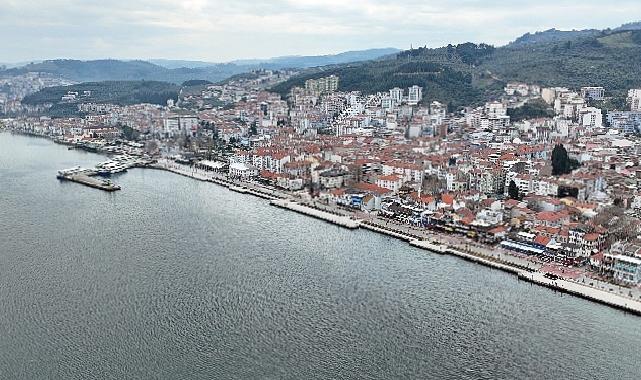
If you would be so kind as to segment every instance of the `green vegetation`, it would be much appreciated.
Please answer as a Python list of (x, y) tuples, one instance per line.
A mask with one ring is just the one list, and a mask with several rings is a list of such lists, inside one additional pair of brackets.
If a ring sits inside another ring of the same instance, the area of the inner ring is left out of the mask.
[(211, 81), (205, 80), (189, 80), (182, 83), (182, 87), (188, 87), (203, 86), (207, 86), (213, 84)]
[(537, 118), (548, 117), (554, 117), (554, 111), (541, 99), (537, 99), (526, 103), (522, 106), (517, 108), (509, 108), (507, 111), (508, 116), (510, 116), (512, 121), (518, 121)]
[(488, 45), (463, 44), (458, 46), (450, 46), (438, 49), (430, 49), (422, 48), (400, 53), (394, 58), (378, 61), (372, 61), (361, 64), (334, 66), (310, 70), (276, 86), (271, 89), (285, 97), (294, 86), (303, 86), (307, 79), (316, 79), (333, 74), (340, 77), (339, 89), (345, 91), (359, 90), (366, 94), (385, 92), (394, 87), (406, 88), (416, 84), (423, 87), (424, 96), (431, 101), (438, 100), (455, 108), (473, 104), (480, 104), (489, 96), (494, 96), (500, 93), (504, 84), (483, 73), (475, 73), (472, 62), (477, 62), (492, 52), (494, 48)]
[(553, 166), (552, 174), (556, 176), (567, 174), (571, 173), (572, 171), (580, 166), (579, 162), (573, 159), (569, 158), (567, 151), (561, 143), (555, 146), (552, 152), (552, 168)]
[[(106, 82), (89, 82), (76, 85), (66, 86), (59, 86), (46, 88), (28, 96), (23, 99), (23, 104), (35, 105), (54, 104), (59, 108), (66, 109), (75, 108), (77, 112), (77, 103), (86, 103), (90, 102), (99, 103), (107, 103), (119, 105), (128, 105), (142, 103), (165, 105), (168, 99), (172, 99), (176, 100), (178, 96), (179, 87), (170, 83), (150, 81), (108, 81)], [(90, 91), (92, 96), (84, 97), (80, 97), (77, 102), (70, 103), (66, 104), (61, 102), (61, 97), (71, 91), (77, 91), (81, 95), (86, 91)]]
[[(564, 86), (576, 88), (587, 85), (604, 86), (611, 97), (621, 98), (629, 88), (641, 87), (641, 60), (641, 30), (601, 31), (590, 30), (570, 33), (551, 31), (521, 39), (516, 43), (498, 48), (483, 44), (478, 45), (469, 43), (433, 49), (424, 47), (402, 52), (389, 59), (358, 64), (342, 65), (311, 69), (273, 88), (273, 90), (285, 96), (293, 86), (302, 86), (307, 79), (315, 79), (332, 74), (340, 76), (340, 90), (359, 90), (367, 94), (384, 91), (394, 87), (408, 87), (415, 84), (424, 87), (424, 95), (428, 101), (437, 100), (446, 103), (451, 103), (454, 108), (464, 105), (475, 105), (500, 94), (504, 83), (510, 81), (518, 81), (545, 86)], [(526, 108), (517, 112), (544, 114), (539, 106), (539, 110)]]
[(135, 141), (139, 139), (140, 137), (140, 133), (136, 130), (128, 126), (124, 125), (119, 125), (119, 126), (122, 131), (123, 137), (128, 140), (131, 141)]
[[(641, 53), (641, 31), (612, 32), (604, 31), (597, 36), (577, 39), (554, 43), (546, 43), (516, 47), (512, 46), (496, 49), (495, 53), (480, 65), (480, 69), (489, 71), (498, 77), (508, 81), (519, 81), (547, 86), (565, 86), (575, 88), (587, 85), (604, 86), (610, 95), (619, 96), (627, 90), (641, 85), (641, 78), (638, 74), (641, 70), (639, 58)], [(622, 48), (621, 44), (623, 40), (629, 41)]]
[(520, 198), (519, 190), (514, 180), (511, 180), (508, 187), (508, 195), (510, 199), (519, 200)]
[(511, 46), (519, 46), (532, 45), (544, 43), (555, 43), (573, 40), (580, 38), (591, 37), (599, 35), (602, 32), (594, 29), (582, 30), (565, 31), (554, 29), (549, 29), (549, 30), (533, 33), (527, 33), (510, 43)]

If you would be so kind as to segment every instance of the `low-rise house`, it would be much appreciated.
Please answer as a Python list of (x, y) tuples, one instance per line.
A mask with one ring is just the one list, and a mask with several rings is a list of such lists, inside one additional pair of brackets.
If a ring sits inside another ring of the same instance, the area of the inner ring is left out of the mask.
[(229, 173), (230, 177), (234, 178), (238, 178), (247, 179), (256, 177), (260, 174), (258, 168), (250, 164), (240, 163), (232, 163), (229, 167)]
[(399, 175), (393, 174), (391, 175), (387, 175), (381, 176), (377, 179), (376, 184), (378, 186), (389, 190), (397, 194), (403, 184), (403, 177)]
[(328, 189), (339, 188), (343, 187), (345, 181), (349, 174), (345, 171), (338, 169), (331, 169), (320, 173), (319, 177), (319, 181), (322, 188)]

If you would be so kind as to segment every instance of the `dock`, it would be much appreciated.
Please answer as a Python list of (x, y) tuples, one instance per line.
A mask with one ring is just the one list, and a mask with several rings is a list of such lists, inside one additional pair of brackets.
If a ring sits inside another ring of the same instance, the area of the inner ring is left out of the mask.
[(108, 181), (97, 179), (84, 174), (75, 174), (77, 175), (58, 176), (59, 179), (79, 183), (89, 187), (105, 191), (110, 192), (121, 190), (121, 187), (112, 183)]
[(338, 215), (305, 206), (291, 200), (275, 199), (269, 202), (270, 204), (275, 206), (319, 219), (350, 229), (357, 229), (360, 225), (359, 221), (350, 218), (350, 217)]

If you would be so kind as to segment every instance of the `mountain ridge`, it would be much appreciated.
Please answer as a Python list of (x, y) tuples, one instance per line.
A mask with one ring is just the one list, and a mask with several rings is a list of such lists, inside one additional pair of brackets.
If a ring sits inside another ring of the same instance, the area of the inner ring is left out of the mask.
[(371, 49), (318, 56), (298, 56), (278, 57), (262, 60), (249, 61), (245, 64), (240, 61), (221, 63), (211, 63), (199, 61), (163, 60), (126, 60), (106, 59), (92, 60), (56, 59), (30, 63), (19, 67), (13, 67), (0, 70), (0, 74), (9, 75), (17, 75), (29, 72), (43, 72), (62, 77), (66, 79), (81, 82), (141, 80), (165, 81), (178, 84), (191, 80), (208, 80), (214, 82), (218, 82), (237, 74), (248, 72), (257, 69), (270, 69), (277, 70), (289, 68), (296, 69), (377, 59), (383, 56), (393, 54), (401, 50), (392, 48)]
[(591, 85), (605, 87), (608, 94), (617, 98), (624, 97), (628, 89), (641, 86), (641, 59), (641, 30), (607, 30), (570, 35), (563, 34), (562, 38), (544, 38), (531, 43), (511, 44), (496, 48), (490, 45), (468, 43), (437, 48), (421, 48), (404, 51), (388, 60), (323, 68), (311, 69), (271, 89), (286, 97), (292, 87), (304, 84), (305, 80), (333, 74), (340, 77), (339, 90), (357, 90), (366, 93), (382, 92), (394, 87), (406, 88), (414, 84), (422, 86), (427, 99), (440, 101), (456, 107), (479, 104), (499, 96), (506, 82), (516, 81), (545, 86), (565, 86), (575, 88)]

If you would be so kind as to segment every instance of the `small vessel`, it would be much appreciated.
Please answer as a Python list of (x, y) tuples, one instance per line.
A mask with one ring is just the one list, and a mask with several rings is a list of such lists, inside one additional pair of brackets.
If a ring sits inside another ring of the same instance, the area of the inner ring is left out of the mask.
[(121, 163), (116, 161), (107, 161), (96, 165), (97, 170), (98, 168), (97, 174), (103, 176), (107, 176), (127, 171), (127, 167)]
[(73, 175), (76, 175), (84, 171), (80, 166), (76, 166), (76, 167), (68, 169), (59, 170), (56, 178), (63, 179)]

